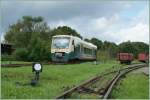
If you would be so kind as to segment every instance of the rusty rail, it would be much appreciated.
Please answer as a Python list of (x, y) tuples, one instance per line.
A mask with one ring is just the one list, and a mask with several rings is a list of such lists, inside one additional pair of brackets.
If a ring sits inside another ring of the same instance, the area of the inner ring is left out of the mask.
[(103, 99), (107, 99), (109, 96), (115, 84), (121, 77), (121, 76), (125, 75), (125, 74), (130, 72), (131, 71), (141, 68), (147, 66), (145, 65), (140, 65), (138, 66), (137, 66), (130, 68), (126, 69), (128, 68), (126, 68), (123, 70), (118, 71), (118, 73), (113, 79), (109, 86), (108, 85), (107, 90), (103, 96)]

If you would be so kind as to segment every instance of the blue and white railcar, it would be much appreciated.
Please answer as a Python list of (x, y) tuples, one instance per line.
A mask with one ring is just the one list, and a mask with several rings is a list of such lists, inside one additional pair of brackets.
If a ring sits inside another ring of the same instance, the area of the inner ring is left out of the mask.
[(68, 35), (55, 35), (57, 36), (53, 36), (52, 39), (51, 49), (52, 61), (57, 62), (67, 62), (71, 60), (96, 60), (96, 56), (97, 46), (93, 45), (92, 43), (86, 42), (77, 37)]

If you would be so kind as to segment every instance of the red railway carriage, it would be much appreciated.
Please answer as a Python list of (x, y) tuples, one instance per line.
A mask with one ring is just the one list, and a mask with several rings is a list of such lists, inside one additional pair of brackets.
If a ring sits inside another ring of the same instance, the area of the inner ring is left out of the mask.
[(133, 54), (131, 53), (118, 53), (117, 56), (118, 61), (119, 60), (121, 64), (126, 63), (127, 64), (131, 64), (131, 63), (133, 60)]
[(149, 55), (145, 53), (142, 53), (138, 54), (138, 61), (143, 62), (148, 62), (149, 58)]

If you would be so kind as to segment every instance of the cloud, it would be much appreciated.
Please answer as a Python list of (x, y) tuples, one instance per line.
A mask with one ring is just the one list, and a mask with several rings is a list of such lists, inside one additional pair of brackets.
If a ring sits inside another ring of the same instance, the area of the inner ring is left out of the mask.
[[(105, 17), (94, 18), (90, 20), (88, 20), (90, 19), (85, 17), (79, 18), (75, 18), (63, 21), (63, 20), (53, 22), (55, 23), (53, 23), (48, 24), (52, 27), (63, 26), (65, 25), (70, 26), (78, 31), (83, 37), (90, 38), (95, 37), (100, 39), (104, 41), (105, 40), (115, 42), (118, 44), (122, 42), (130, 40), (131, 41), (142, 41), (148, 43), (149, 43), (149, 25), (145, 23), (144, 23), (146, 19), (143, 17), (141, 18), (137, 16), (137, 19), (140, 18), (139, 20), (132, 19), (131, 22), (125, 22), (124, 24), (124, 20), (122, 23), (122, 19), (120, 15), (115, 13), (113, 16), (107, 18)], [(141, 11), (140, 12), (136, 15), (140, 15)], [(144, 8), (142, 12), (146, 11), (145, 10)]]
[[(24, 15), (41, 16), (43, 16), (44, 17), (46, 21), (51, 21), (64, 20), (73, 19), (71, 18), (86, 16), (90, 18), (94, 18), (104, 16), (110, 16), (115, 12), (121, 11), (122, 7), (121, 5), (118, 5), (118, 2), (114, 2), (108, 1), (110, 2), (98, 1), (91, 1), (93, 2), (88, 1), (84, 2), (83, 0), (82, 2), (76, 1), (20, 1), (16, 0), (12, 1), (2, 0), (1, 3), (1, 9), (2, 21), (2, 25), (5, 29), (6, 30), (9, 25), (14, 23)], [(11, 19), (10, 17), (11, 15)]]
[(134, 41), (142, 41), (148, 43), (149, 39), (148, 40), (149, 33), (148, 28), (149, 30), (149, 10), (148, 1), (96, 1), (98, 0), (92, 1), (80, 1), (82, 2), (76, 1), (65, 1), (67, 0), (61, 1), (21, 1), (15, 0), (12, 2), (4, 0), (1, 3), (1, 14), (2, 20), (1, 24), (2, 26), (2, 30), (1, 30), (4, 34), (7, 30), (9, 25), (14, 23), (24, 15), (41, 16), (43, 16), (45, 20), (51, 28), (57, 27), (58, 26), (62, 26), (66, 25), (71, 27), (76, 30), (85, 38), (90, 38), (95, 37), (102, 40), (106, 40), (118, 43), (129, 40)]
[(145, 24), (141, 23), (138, 23), (134, 26), (126, 29), (122, 29), (118, 31), (117, 35), (121, 38), (119, 42), (120, 43), (128, 40), (135, 41), (142, 41), (148, 43), (149, 43), (149, 26)]

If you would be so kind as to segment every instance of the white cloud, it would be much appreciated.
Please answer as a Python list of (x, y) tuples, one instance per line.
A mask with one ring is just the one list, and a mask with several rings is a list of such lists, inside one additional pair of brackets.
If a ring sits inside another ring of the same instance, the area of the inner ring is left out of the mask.
[(100, 30), (103, 29), (101, 30), (106, 29), (112, 27), (116, 22), (117, 24), (118, 19), (119, 21), (119, 16), (116, 14), (113, 15), (113, 16), (109, 18), (103, 17), (98, 18), (91, 21), (92, 24), (91, 27), (93, 26), (94, 29), (94, 26), (96, 30)]
[(109, 21), (104, 17), (100, 17), (102, 18), (98, 18), (91, 21), (91, 28), (93, 25), (96, 30), (98, 29), (102, 29), (107, 28), (105, 27), (109, 25)]
[(119, 43), (125, 41), (129, 40), (134, 41), (142, 41), (148, 43), (149, 43), (149, 26), (145, 24), (141, 23), (137, 23), (135, 26), (128, 28), (119, 30), (117, 34), (115, 35), (119, 35), (118, 36), (120, 39)]

